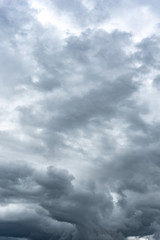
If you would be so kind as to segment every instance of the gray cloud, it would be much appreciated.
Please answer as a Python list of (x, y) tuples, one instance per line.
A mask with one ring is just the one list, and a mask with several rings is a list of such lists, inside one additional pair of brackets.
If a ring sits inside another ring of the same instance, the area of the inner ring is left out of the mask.
[[(1, 145), (0, 166), (0, 239), (5, 240), (34, 239), (71, 240), (112, 240), (117, 239), (124, 240), (134, 236), (139, 237), (150, 236), (154, 239), (159, 239), (160, 222), (159, 187), (160, 164), (159, 159), (159, 107), (159, 36), (155, 34), (147, 37), (136, 43), (131, 33), (118, 29), (108, 32), (100, 26), (106, 19), (110, 20), (117, 10), (117, 1), (68, 1), (47, 1), (45, 6), (57, 14), (72, 17), (72, 23), (82, 32), (76, 35), (72, 32), (64, 37), (58, 30), (56, 24), (41, 24), (35, 16), (39, 12), (29, 5), (33, 2), (1, 1), (1, 11), (0, 24), (2, 30), (0, 34), (1, 43), (0, 52), (3, 57), (0, 69), (1, 85), (0, 107), (1, 117), (0, 141)], [(125, 7), (125, 1), (120, 5), (121, 10)]]

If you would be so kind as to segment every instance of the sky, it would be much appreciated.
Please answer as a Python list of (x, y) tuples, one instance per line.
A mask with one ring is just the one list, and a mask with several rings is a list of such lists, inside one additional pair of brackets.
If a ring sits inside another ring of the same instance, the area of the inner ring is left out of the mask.
[(155, 0), (5, 0), (0, 0), (0, 155), (0, 240), (160, 240), (160, 33), (160, 2)]

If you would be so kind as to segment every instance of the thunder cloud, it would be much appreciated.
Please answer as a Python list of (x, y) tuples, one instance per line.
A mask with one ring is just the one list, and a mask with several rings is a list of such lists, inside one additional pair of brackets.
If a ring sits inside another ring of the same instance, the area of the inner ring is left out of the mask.
[(0, 240), (126, 240), (145, 239), (156, 240), (160, 239), (160, 61), (160, 17), (159, 13), (160, 5), (159, 1), (115, 0), (0, 0), (0, 143)]

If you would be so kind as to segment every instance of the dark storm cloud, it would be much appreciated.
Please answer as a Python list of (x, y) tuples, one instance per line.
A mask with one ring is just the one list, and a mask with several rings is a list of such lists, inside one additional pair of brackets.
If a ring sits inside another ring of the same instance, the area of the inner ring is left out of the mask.
[[(8, 203), (12, 203), (13, 212), (6, 208), (6, 211), (0, 219), (0, 228), (1, 236), (16, 237), (25, 237), (33, 239), (49, 239), (47, 238), (58, 239), (61, 237), (65, 239), (78, 239), (82, 237), (85, 239), (95, 239), (93, 231), (97, 232), (96, 236), (101, 235), (100, 229), (106, 233), (107, 233), (103, 226), (101, 226), (104, 213), (108, 215), (110, 214), (112, 207), (112, 202), (110, 197), (105, 194), (98, 194), (89, 190), (79, 189), (74, 189), (72, 183), (73, 177), (68, 174), (67, 171), (62, 170), (58, 170), (50, 166), (46, 171), (40, 172), (34, 172), (22, 165), (20, 166), (17, 164), (14, 168), (8, 164), (5, 164), (1, 169), (1, 194), (1, 201), (4, 198), (3, 206)], [(17, 207), (14, 211), (14, 203), (17, 203)], [(21, 212), (21, 206), (24, 207)], [(76, 225), (77, 229), (73, 226)], [(5, 181), (5, 187), (3, 184)], [(97, 227), (98, 220), (99, 222)]]
[[(1, 112), (4, 113), (5, 124), (0, 133), (1, 153), (0, 174), (0, 239), (4, 240), (8, 239), (63, 240), (112, 240), (116, 239), (123, 240), (131, 236), (141, 236), (152, 235), (157, 240), (159, 236), (160, 222), (159, 188), (160, 176), (159, 120), (149, 119), (150, 115), (155, 114), (155, 109), (151, 109), (145, 97), (149, 83), (152, 90), (159, 90), (159, 36), (153, 36), (142, 40), (139, 44), (135, 44), (132, 39), (132, 35), (118, 30), (108, 33), (101, 29), (87, 29), (78, 36), (71, 35), (62, 40), (55, 27), (41, 26), (35, 17), (36, 11), (30, 8), (29, 3), (14, 1), (1, 2), (1, 17), (0, 22), (2, 29), (0, 34), (1, 42), (0, 52), (3, 56), (3, 64), (1, 64), (1, 93), (3, 99)], [(71, 14), (77, 26), (88, 26), (92, 23), (96, 26), (105, 19), (109, 17), (109, 11), (116, 7), (117, 1), (92, 1), (93, 7), (91, 11), (81, 1), (50, 1), (50, 8), (54, 4), (57, 10), (64, 14)], [(10, 125), (6, 123), (11, 119)]]
[(54, 199), (59, 198), (66, 194), (69, 190), (68, 185), (70, 186), (70, 177), (67, 173), (49, 168), (42, 178), (40, 180), (38, 176), (41, 173), (36, 173), (31, 169), (23, 164), (19, 165), (17, 164), (13, 166), (10, 163), (1, 165), (1, 191), (1, 203), (3, 199), (3, 206), (5, 207), (7, 203), (9, 203), (8, 207), (1, 217), (0, 222), (0, 230), (1, 236), (16, 237), (25, 237), (33, 239), (47, 239), (51, 237), (54, 239), (58, 239), (62, 235), (66, 236), (66, 240), (70, 234), (70, 230), (74, 231), (74, 227), (71, 226), (64, 223), (60, 224), (55, 219), (55, 221), (50, 217), (50, 213), (41, 207), (38, 207), (44, 202), (45, 202), (51, 198), (51, 194)]

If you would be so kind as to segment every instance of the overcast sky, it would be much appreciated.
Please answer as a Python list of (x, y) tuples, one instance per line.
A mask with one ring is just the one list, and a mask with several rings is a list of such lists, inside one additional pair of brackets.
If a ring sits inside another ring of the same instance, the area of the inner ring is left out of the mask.
[(160, 33), (160, 0), (0, 0), (0, 180), (0, 240), (131, 240), (160, 239)]

